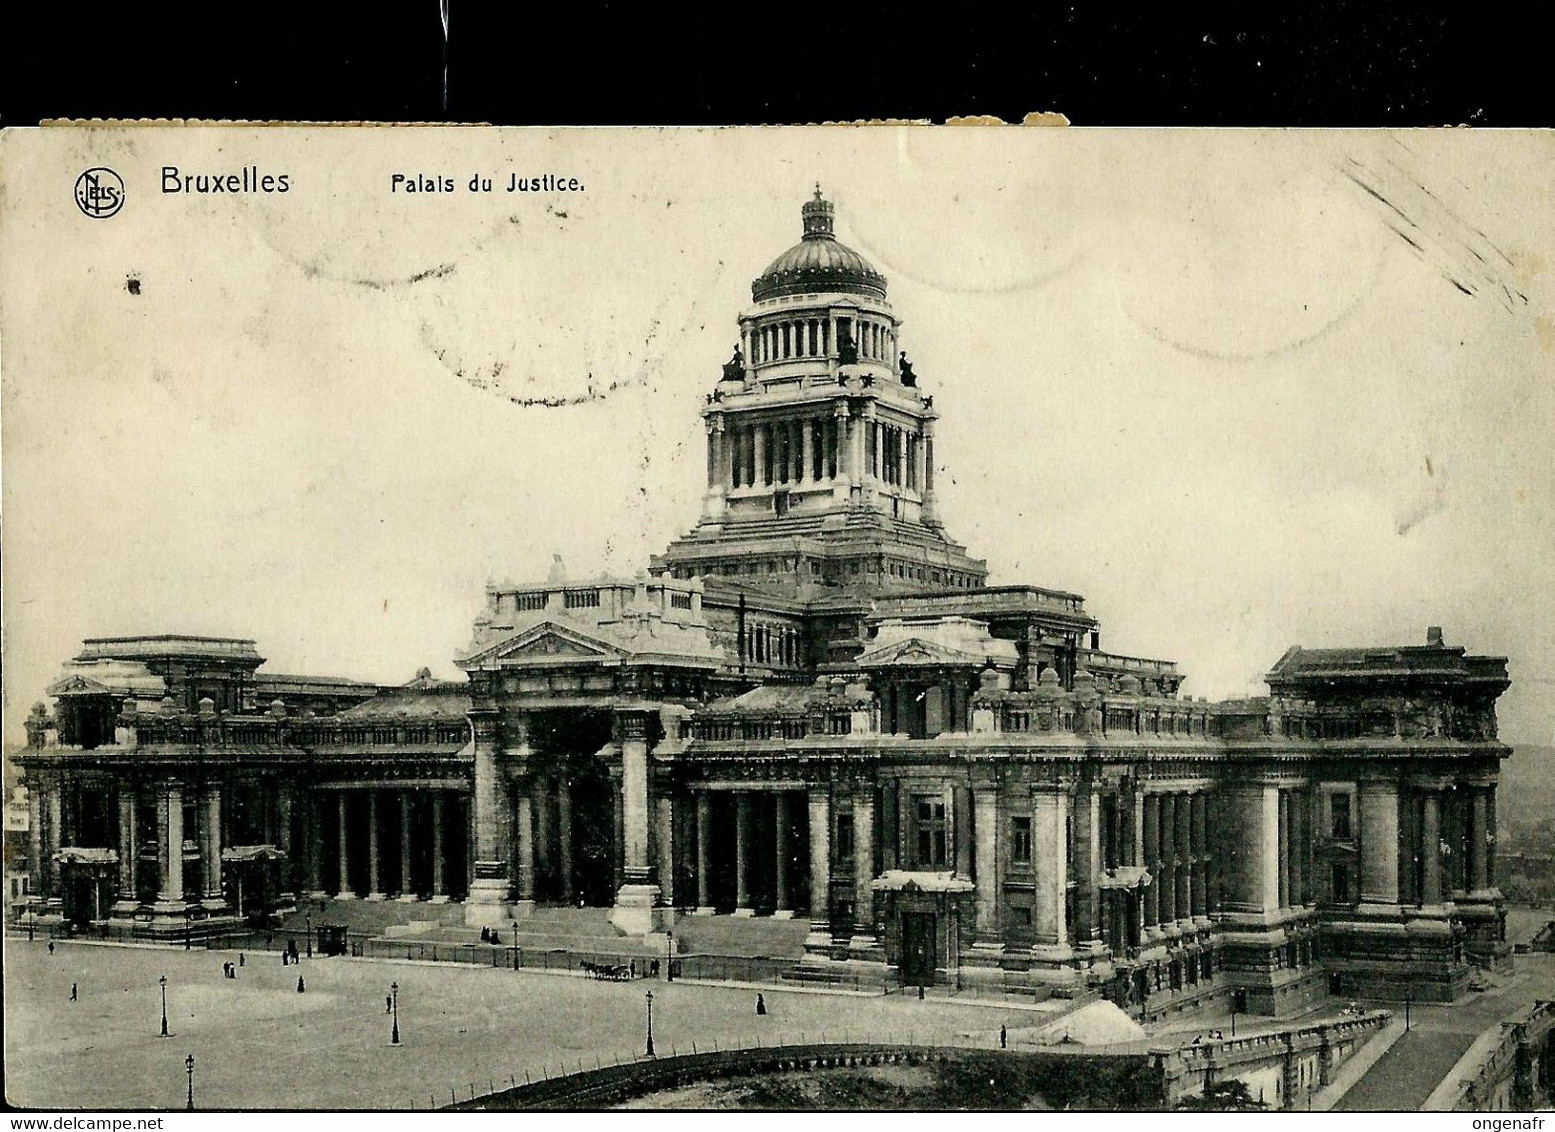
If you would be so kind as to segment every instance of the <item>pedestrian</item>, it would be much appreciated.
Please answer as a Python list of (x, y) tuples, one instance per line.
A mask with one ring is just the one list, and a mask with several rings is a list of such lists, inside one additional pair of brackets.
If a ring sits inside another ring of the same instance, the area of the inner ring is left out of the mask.
[(925, 1000), (925, 985), (921, 981), (918, 987), (918, 996), (919, 1000)]
[(53, 955), (55, 951), (55, 947), (54, 943), (51, 939), (47, 946), (49, 955)]
[(392, 1011), (392, 995), (386, 995), (385, 1000), (385, 1013), (388, 1014)]
[(768, 1013), (763, 994), (758, 993), (756, 1001), (755, 1012), (757, 1016), (764, 1016)]
[(999, 1032), (1000, 1049), (1007, 1049), (1007, 1032), (1005, 1024), (1001, 1024)]
[(246, 965), (246, 959), (244, 953), (240, 953), (239, 958), (239, 966), (241, 967)]
[(78, 1001), (78, 989), (77, 985), (74, 981), (71, 986), (69, 1001), (73, 1002)]
[(287, 951), (283, 950), (280, 954), (283, 966), (289, 966), (289, 954)]
[(303, 977), (299, 976), (297, 983), (297, 993), (301, 994), (305, 992), (305, 986)]
[(490, 928), (482, 926), (480, 937), (481, 942), (490, 942)]
[(635, 960), (631, 960), (629, 964), (629, 978), (635, 979), (637, 976)]

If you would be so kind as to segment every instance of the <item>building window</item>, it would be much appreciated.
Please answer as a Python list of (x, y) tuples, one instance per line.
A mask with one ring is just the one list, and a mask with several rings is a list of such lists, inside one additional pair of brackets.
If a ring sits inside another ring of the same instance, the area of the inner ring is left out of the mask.
[(854, 816), (850, 813), (842, 813), (837, 816), (836, 825), (836, 846), (838, 858), (843, 861), (853, 858), (855, 851), (855, 839)]
[(1330, 825), (1331, 837), (1336, 840), (1350, 840), (1352, 836), (1350, 797), (1347, 793), (1330, 794)]
[(917, 864), (919, 868), (944, 868), (947, 858), (946, 835), (946, 814), (944, 801), (937, 797), (921, 797), (915, 800)]
[(1011, 819), (1011, 859), (1014, 864), (1029, 865), (1032, 859), (1032, 820), (1030, 816), (1016, 816)]

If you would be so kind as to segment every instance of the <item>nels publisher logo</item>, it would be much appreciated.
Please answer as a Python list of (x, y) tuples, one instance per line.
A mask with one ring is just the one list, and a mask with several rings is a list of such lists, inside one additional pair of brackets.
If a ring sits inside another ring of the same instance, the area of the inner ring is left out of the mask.
[(91, 218), (107, 218), (113, 216), (122, 208), (125, 198), (125, 188), (121, 176), (105, 166), (85, 170), (76, 180), (74, 190), (75, 201), (82, 213)]

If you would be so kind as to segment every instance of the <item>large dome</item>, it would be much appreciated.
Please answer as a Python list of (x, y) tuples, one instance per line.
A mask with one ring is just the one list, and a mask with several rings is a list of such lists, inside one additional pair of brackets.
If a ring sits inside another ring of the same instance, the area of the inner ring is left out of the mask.
[(802, 240), (774, 260), (752, 284), (753, 302), (781, 296), (820, 292), (848, 292), (884, 299), (886, 295), (886, 278), (858, 253), (837, 240), (833, 233), (834, 205), (822, 198), (818, 188), (813, 199), (805, 203), (802, 210), (804, 232)]

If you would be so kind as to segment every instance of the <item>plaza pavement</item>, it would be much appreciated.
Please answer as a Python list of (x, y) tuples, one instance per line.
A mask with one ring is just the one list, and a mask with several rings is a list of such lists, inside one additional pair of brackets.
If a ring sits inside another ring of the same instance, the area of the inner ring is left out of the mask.
[[(653, 992), (655, 1050), (661, 1055), (698, 1048), (848, 1034), (864, 1040), (968, 1040), (991, 1044), (1001, 1023), (1014, 1029), (1050, 1022), (1064, 1006), (1046, 1002), (1038, 1009), (1011, 1004), (761, 988), (770, 1014), (757, 1018), (755, 988), (652, 980), (616, 984), (561, 974), (397, 961), (315, 957), (283, 968), (276, 953), (252, 953), (232, 981), (220, 969), (236, 952), (59, 942), (51, 956), (45, 942), (5, 939), (6, 1099), (14, 1106), (97, 1110), (182, 1108), (185, 1101), (185, 1056), (196, 1055), (196, 1108), (424, 1108), (517, 1080), (643, 1054), (647, 990)], [(402, 1045), (394, 1047), (384, 1000), (392, 981), (398, 981)], [(158, 976), (167, 974), (170, 1038), (159, 1037), (161, 1011)], [(79, 984), (79, 1002), (68, 1002), (71, 982)], [(295, 993), (299, 974), (307, 992)]]

